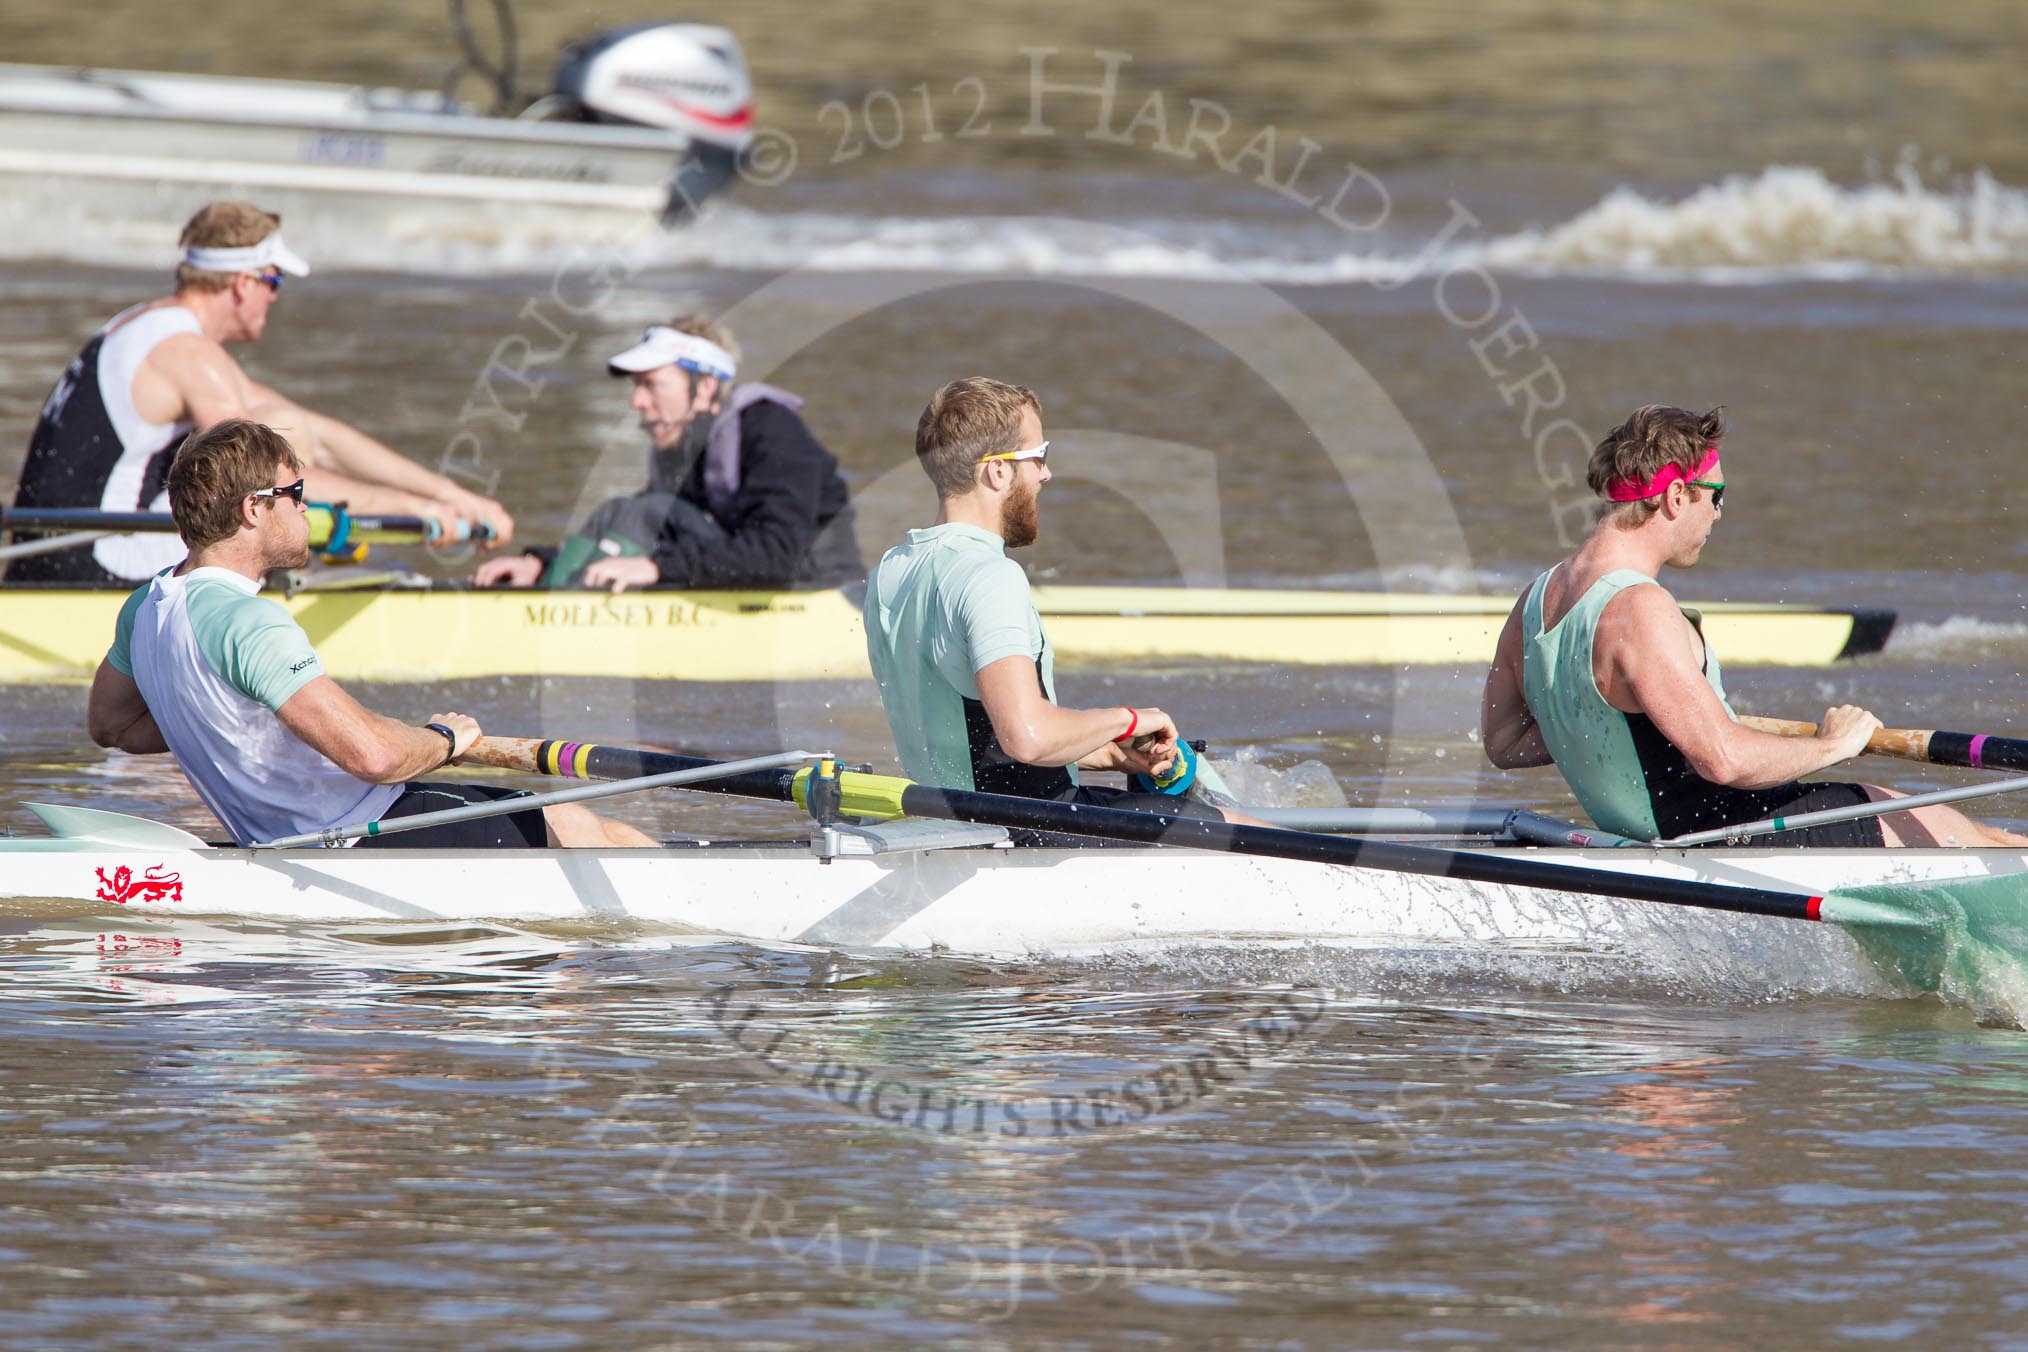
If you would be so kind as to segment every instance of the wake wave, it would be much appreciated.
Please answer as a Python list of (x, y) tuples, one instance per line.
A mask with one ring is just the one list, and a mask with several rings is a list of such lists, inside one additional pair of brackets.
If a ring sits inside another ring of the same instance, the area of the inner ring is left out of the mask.
[[(638, 266), (847, 273), (885, 271), (1256, 282), (1292, 286), (1361, 283), (1395, 284), (1462, 265), (1544, 276), (1566, 275), (1721, 285), (1812, 278), (2028, 275), (2028, 190), (2002, 185), (1982, 172), (1955, 188), (1928, 188), (1906, 168), (1892, 181), (1842, 187), (1813, 167), (1771, 167), (1666, 199), (1621, 186), (1564, 222), (1485, 238), (1463, 230), (1432, 255), (1421, 240), (1385, 245), (1357, 240), (1308, 218), (1285, 225), (1166, 218), (901, 216), (761, 211), (734, 198), (711, 206), (702, 220), (670, 233), (606, 215), (467, 204), (366, 214), (362, 203), (289, 215), (290, 240), (322, 267), (431, 273), (539, 273), (582, 263), (588, 250), (611, 250)], [(160, 203), (118, 202), (32, 189), (0, 196), (0, 259), (43, 259), (168, 269), (181, 214)]]
[(1834, 277), (1928, 273), (2012, 272), (2028, 269), (2028, 191), (2002, 186), (1982, 171), (1960, 192), (1932, 192), (1907, 171), (1894, 182), (1842, 188), (1816, 169), (1777, 166), (1752, 177), (1733, 176), (1676, 201), (1657, 201), (1622, 187), (1566, 224), (1498, 239), (1481, 250), (1483, 261), (1496, 268), (1546, 272), (1597, 272), (1710, 281), (1754, 280), (1780, 276)]

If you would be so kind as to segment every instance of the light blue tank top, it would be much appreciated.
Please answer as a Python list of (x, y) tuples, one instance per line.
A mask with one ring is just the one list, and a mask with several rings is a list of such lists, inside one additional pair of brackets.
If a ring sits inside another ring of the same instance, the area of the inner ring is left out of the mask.
[[(1553, 569), (1538, 578), (1528, 593), (1523, 612), (1523, 685), (1529, 711), (1541, 728), (1544, 743), (1581, 806), (1600, 828), (1633, 838), (1653, 841), (1660, 832), (1628, 715), (1610, 705), (1597, 688), (1593, 659), (1597, 626), (1607, 604), (1626, 587), (1659, 583), (1633, 569), (1614, 570), (1597, 579), (1555, 627), (1543, 627), (1543, 597)], [(1729, 715), (1733, 715), (1724, 691), (1718, 659), (1706, 648), (1703, 675)]]

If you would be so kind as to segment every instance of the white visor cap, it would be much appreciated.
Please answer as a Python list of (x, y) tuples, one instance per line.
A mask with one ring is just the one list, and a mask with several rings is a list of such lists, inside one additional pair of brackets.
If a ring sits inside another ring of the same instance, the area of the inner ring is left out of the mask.
[(310, 274), (310, 265), (285, 243), (280, 231), (276, 230), (254, 245), (230, 248), (191, 247), (186, 250), (182, 260), (184, 265), (203, 271), (230, 273), (257, 271), (273, 266), (288, 274), (300, 277)]
[(729, 352), (706, 339), (662, 326), (647, 328), (638, 344), (608, 359), (608, 371), (615, 376), (637, 374), (673, 364), (696, 373), (714, 376), (722, 382), (730, 382), (734, 377), (737, 365)]

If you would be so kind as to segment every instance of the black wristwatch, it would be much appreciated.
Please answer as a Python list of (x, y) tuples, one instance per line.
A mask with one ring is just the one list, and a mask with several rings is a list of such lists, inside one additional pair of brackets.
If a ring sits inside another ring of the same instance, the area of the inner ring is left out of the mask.
[(457, 740), (455, 731), (443, 723), (435, 722), (430, 722), (423, 725), (426, 729), (434, 731), (442, 735), (447, 743), (447, 749), (445, 757), (439, 768), (443, 765), (448, 765), (457, 753)]

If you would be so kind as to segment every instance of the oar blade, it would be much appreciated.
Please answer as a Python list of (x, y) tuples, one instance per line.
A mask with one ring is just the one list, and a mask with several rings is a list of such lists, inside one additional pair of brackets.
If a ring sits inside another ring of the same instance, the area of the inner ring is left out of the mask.
[(1824, 900), (1819, 918), (1845, 927), (1879, 968), (1919, 991), (1934, 992), (1983, 1016), (2018, 1024), (2028, 1023), (2028, 874), (2006, 874), (1903, 884), (1884, 884), (1845, 890)]

